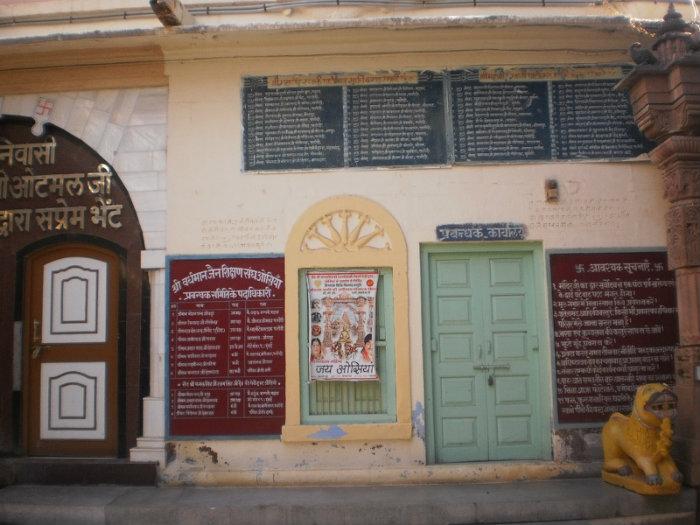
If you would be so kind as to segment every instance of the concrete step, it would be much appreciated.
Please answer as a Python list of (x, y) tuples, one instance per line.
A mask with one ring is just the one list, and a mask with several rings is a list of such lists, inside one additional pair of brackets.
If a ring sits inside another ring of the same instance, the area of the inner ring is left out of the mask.
[(132, 463), (125, 459), (97, 458), (0, 458), (0, 486), (16, 484), (84, 485), (99, 484), (149, 486), (155, 486), (157, 482), (157, 463)]
[[(696, 523), (692, 515), (688, 513), (676, 513), (674, 514), (669, 514), (646, 516), (631, 516), (615, 518), (590, 519), (578, 520), (571, 520), (548, 522), (543, 522), (547, 525), (687, 525)], [(543, 525), (541, 520), (536, 522), (519, 522), (515, 525)]]
[(654, 497), (642, 496), (606, 484), (599, 479), (589, 478), (495, 484), (473, 484), (331, 487), (179, 487), (59, 486), (17, 485), (0, 490), (0, 523), (4, 525), (46, 524), (63, 525), (101, 524), (118, 525), (235, 524), (268, 525), (328, 524), (359, 525), (388, 524), (406, 525), (511, 524), (560, 523), (624, 525), (695, 525), (696, 491), (687, 488), (677, 496)]

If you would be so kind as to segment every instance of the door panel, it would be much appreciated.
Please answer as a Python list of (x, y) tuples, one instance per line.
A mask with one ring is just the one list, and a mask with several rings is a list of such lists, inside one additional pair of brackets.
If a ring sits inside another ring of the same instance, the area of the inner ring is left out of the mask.
[(437, 421), (435, 429), (437, 456), (440, 462), (464, 461), (465, 457), (475, 461), (487, 458), (488, 449), (487, 436), (487, 423), (483, 408), (486, 402), (484, 377), (477, 375), (474, 365), (476, 360), (483, 356), (483, 344), (480, 331), (482, 315), (481, 303), (474, 300), (472, 284), (480, 278), (474, 275), (471, 259), (452, 259), (446, 258), (433, 260), (431, 268), (431, 287), (433, 291), (432, 308), (433, 368), (435, 375), (433, 386)]
[(41, 401), (40, 418), (41, 424), (40, 439), (45, 440), (105, 439), (105, 390), (106, 366), (105, 362), (87, 363), (57, 363), (43, 362), (41, 366)]
[(119, 259), (115, 254), (102, 248), (73, 244), (47, 248), (27, 258), (25, 273), (25, 323), (30, 329), (25, 331), (24, 352), (27, 388), (24, 392), (27, 452), (31, 455), (78, 456), (116, 456), (118, 449), (118, 347), (118, 327)]
[(457, 253), (451, 254), (430, 254), (429, 270), (431, 358), (433, 394), (435, 459), (439, 462), (477, 461), (491, 459), (522, 459), (539, 457), (540, 452), (538, 436), (535, 431), (539, 428), (539, 382), (537, 353), (528, 346), (537, 337), (533, 262), (530, 254), (510, 253), (497, 254)]
[(489, 435), (495, 437), (489, 441), (489, 459), (537, 459), (540, 452), (538, 436), (532, 432), (539, 427), (539, 371), (537, 353), (526, 345), (537, 334), (536, 309), (534, 298), (534, 273), (532, 257), (528, 255), (492, 254), (485, 257), (490, 275), (488, 287), (484, 292), (491, 304), (491, 317), (484, 320), (489, 349), (487, 363), (495, 366), (485, 373), (491, 374), (493, 384), (487, 392), (489, 419)]
[(106, 317), (107, 273), (107, 266), (106, 262), (91, 258), (81, 257), (66, 257), (45, 264), (43, 270), (42, 319), (42, 343), (72, 343), (105, 342), (107, 321)]

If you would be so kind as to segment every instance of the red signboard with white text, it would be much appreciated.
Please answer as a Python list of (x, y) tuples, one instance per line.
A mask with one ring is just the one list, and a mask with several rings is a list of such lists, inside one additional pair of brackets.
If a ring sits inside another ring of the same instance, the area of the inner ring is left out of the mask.
[(239, 257), (241, 258), (175, 259), (169, 260), (169, 346), (168, 363), (169, 385), (169, 435), (174, 436), (219, 436), (280, 434), (284, 419), (284, 375), (285, 371), (284, 332), (284, 259), (280, 257)]
[(629, 413), (636, 388), (642, 384), (656, 382), (673, 382), (674, 349), (678, 343), (678, 331), (674, 273), (667, 268), (666, 252), (559, 253), (550, 255), (551, 293), (554, 331), (557, 417), (559, 423), (594, 423), (606, 421), (613, 412)]

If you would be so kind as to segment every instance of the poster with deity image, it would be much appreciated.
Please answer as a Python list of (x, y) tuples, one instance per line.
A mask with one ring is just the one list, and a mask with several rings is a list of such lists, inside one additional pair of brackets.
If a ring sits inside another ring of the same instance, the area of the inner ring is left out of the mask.
[(308, 303), (309, 307), (309, 380), (323, 380), (362, 381), (379, 379), (376, 368), (374, 337), (376, 317), (376, 297), (378, 272), (313, 272), (307, 274)]

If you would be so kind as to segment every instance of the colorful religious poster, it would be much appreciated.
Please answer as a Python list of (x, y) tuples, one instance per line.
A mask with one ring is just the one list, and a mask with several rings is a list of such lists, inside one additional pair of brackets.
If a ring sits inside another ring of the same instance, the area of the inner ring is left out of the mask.
[(374, 346), (374, 332), (376, 317), (376, 297), (378, 272), (314, 272), (307, 275), (309, 314), (309, 380), (325, 380), (361, 381), (378, 379)]

